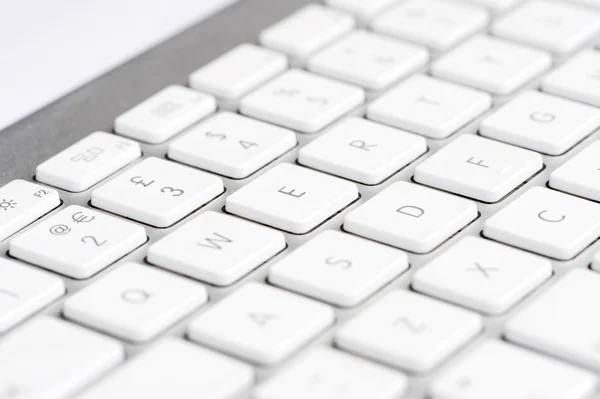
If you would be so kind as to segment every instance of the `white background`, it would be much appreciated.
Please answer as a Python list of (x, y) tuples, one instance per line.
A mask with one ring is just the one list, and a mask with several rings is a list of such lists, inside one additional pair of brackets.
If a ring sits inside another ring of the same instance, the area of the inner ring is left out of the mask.
[(76, 88), (211, 14), (237, 0), (0, 0), (0, 130)]

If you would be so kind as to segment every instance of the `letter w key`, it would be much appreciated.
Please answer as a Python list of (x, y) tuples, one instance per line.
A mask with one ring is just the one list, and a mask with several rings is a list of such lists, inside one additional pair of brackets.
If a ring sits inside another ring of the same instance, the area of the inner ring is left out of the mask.
[(218, 250), (221, 250), (225, 244), (233, 243), (233, 240), (226, 237), (218, 233), (213, 232), (213, 237), (207, 237), (204, 239), (206, 243), (198, 243), (195, 245), (210, 248)]
[(405, 316), (397, 317), (393, 322), (394, 327), (402, 326), (412, 333), (415, 334), (419, 334), (423, 332), (427, 329), (427, 325), (423, 323), (416, 323), (415, 320)]

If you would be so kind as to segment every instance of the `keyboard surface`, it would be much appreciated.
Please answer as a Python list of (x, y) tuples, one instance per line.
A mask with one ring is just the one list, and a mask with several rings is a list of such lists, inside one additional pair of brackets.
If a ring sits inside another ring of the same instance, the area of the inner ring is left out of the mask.
[[(0, 378), (0, 399), (84, 398), (347, 399), (588, 399), (600, 397), (600, 323), (595, 315), (600, 289), (600, 188), (597, 180), (600, 132), (600, 4), (594, 1), (327, 0), (323, 2), (248, 0), (230, 8), (1, 133), (0, 180)], [(206, 54), (196, 54), (208, 42)]]

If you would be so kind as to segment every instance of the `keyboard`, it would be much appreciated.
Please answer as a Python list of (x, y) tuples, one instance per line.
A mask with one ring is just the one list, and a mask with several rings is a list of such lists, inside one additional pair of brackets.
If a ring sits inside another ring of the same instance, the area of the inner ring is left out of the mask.
[[(600, 301), (600, 62), (600, 3), (596, 0), (563, 1), (555, 0), (327, 0), (304, 5), (280, 21), (260, 27), (260, 35), (233, 42), (229, 50), (97, 125), (88, 122), (88, 130), (22, 173), (29, 161), (13, 162), (14, 176), (0, 190), (0, 338), (0, 399), (108, 398), (303, 399), (599, 399), (600, 327), (596, 306)], [(239, 17), (263, 0), (250, 0), (230, 9)], [(176, 57), (166, 61), (176, 69)]]

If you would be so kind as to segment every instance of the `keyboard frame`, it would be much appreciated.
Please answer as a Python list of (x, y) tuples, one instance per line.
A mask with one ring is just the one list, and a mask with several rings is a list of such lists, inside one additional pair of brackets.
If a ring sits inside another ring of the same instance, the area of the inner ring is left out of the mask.
[[(17, 123), (0, 132), (0, 186), (18, 178), (35, 181), (34, 174), (37, 165), (80, 139), (97, 130), (112, 132), (114, 118), (171, 83), (185, 84), (191, 72), (242, 42), (255, 42), (260, 31), (313, 0), (243, 0), (142, 54)], [(413, 271), (438, 255), (463, 236), (481, 234), (483, 220), (516, 198), (529, 187), (536, 185), (546, 185), (552, 171), (600, 136), (599, 129), (563, 156), (543, 156), (545, 168), (522, 186), (504, 202), (492, 204), (477, 202), (481, 214), (479, 218), (434, 251), (423, 255), (409, 253), (410, 269), (359, 306), (351, 309), (336, 309), (338, 323), (348, 319), (392, 289), (409, 287)], [(268, 169), (270, 165), (245, 179), (239, 180), (223, 178), (227, 191), (219, 197), (174, 226), (166, 229), (160, 229), (144, 225), (149, 237), (149, 242), (90, 279), (79, 281), (63, 276), (69, 294), (77, 291), (126, 261), (144, 262), (148, 245), (176, 229), (199, 212), (207, 210), (221, 211), (224, 207), (225, 197)], [(204, 284), (208, 290), (211, 303), (225, 296), (248, 280), (265, 281), (269, 265), (325, 229), (341, 229), (343, 215), (337, 214), (310, 234), (298, 235), (286, 233), (287, 249), (231, 287), (221, 288)], [(355, 208), (394, 181), (411, 179), (414, 167), (460, 134), (476, 132), (480, 117), (444, 141), (428, 139), (429, 151), (414, 162), (376, 187), (358, 184), (362, 197), (348, 208)], [(555, 272), (552, 278), (514, 308), (508, 314), (538, 295), (561, 275), (574, 267), (588, 267), (594, 253), (600, 250), (600, 241), (596, 241), (575, 259), (568, 261), (552, 261)], [(409, 375), (411, 390), (407, 399), (424, 399), (426, 384), (438, 371), (457, 359), (460, 355), (452, 358), (431, 373), (423, 376)], [(71, 193), (57, 189), (64, 203), (50, 214), (72, 204), (88, 206), (92, 191), (106, 180), (81, 193)], [(476, 340), (486, 337), (500, 337), (507, 314), (496, 317), (485, 317), (485, 330)], [(152, 156), (166, 157), (167, 144), (151, 145), (142, 143), (143, 157)], [(163, 335), (185, 337), (185, 329), (190, 318), (202, 312), (204, 307), (174, 326)], [(39, 313), (60, 316), (64, 297)], [(332, 327), (309, 345), (330, 344), (332, 340)], [(273, 162), (296, 162), (298, 146)], [(134, 356), (148, 345), (126, 344), (127, 356)], [(278, 367), (257, 369), (257, 378), (259, 382), (273, 373)], [(311, 135), (298, 134), (300, 146), (317, 137), (320, 133)], [(0, 243), (0, 256), (6, 257), (10, 238)], [(509, 100), (505, 98), (495, 98), (495, 106)], [(235, 109), (235, 104), (222, 104), (222, 109)], [(363, 116), (364, 106), (351, 113)], [(535, 87), (538, 82), (531, 82), (530, 87)]]

